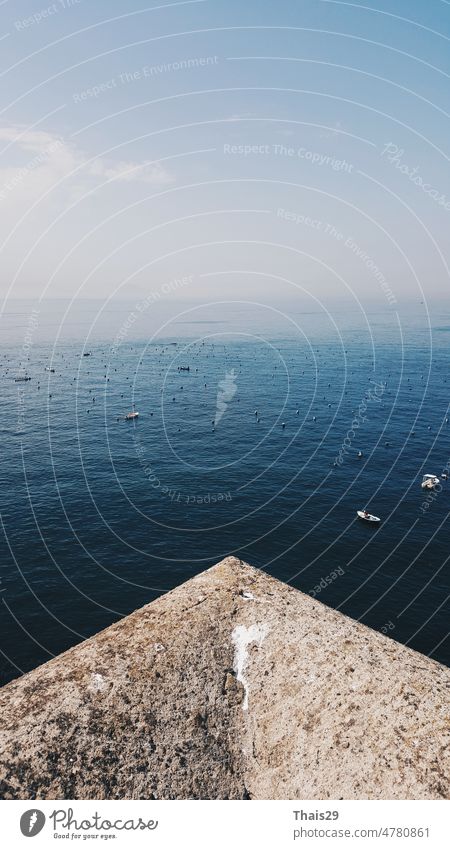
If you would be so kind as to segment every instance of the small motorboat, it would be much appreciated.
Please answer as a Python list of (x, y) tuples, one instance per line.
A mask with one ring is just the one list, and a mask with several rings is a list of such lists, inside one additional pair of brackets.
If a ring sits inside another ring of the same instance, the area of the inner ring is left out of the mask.
[(133, 420), (138, 418), (139, 416), (139, 412), (135, 411), (134, 411), (127, 413), (125, 416), (125, 420)]
[(357, 515), (361, 520), (366, 521), (372, 523), (378, 523), (380, 522), (380, 518), (375, 516), (371, 514), (366, 511), (357, 511)]
[(422, 481), (421, 486), (422, 489), (432, 489), (440, 483), (439, 479), (437, 476), (430, 474), (425, 474)]

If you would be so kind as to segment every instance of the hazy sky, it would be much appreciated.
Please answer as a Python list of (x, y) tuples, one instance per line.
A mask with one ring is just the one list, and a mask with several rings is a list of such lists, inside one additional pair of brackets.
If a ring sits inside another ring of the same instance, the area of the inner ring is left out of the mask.
[[(367, 299), (391, 310), (406, 301), (445, 295), (448, 290), (448, 237), (450, 218), (449, 140), (450, 4), (444, 1), (378, 0), (376, 4), (313, 0), (283, 2), (210, 0), (150, 4), (142, 0), (4, 0), (0, 1), (1, 99), (0, 136), (1, 295), (12, 297), (147, 297), (156, 292), (167, 298), (216, 298), (284, 299), (303, 294), (308, 300)], [(186, 278), (184, 285), (167, 283)]]

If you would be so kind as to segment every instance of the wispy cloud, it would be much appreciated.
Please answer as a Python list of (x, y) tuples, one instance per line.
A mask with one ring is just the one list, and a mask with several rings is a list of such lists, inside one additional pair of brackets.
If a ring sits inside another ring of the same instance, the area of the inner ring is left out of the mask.
[(169, 184), (175, 181), (173, 175), (157, 162), (138, 162), (118, 160), (108, 156), (98, 156), (93, 158), (85, 151), (59, 136), (45, 131), (28, 130), (19, 126), (0, 127), (0, 142), (7, 142), (0, 154), (0, 200), (8, 199), (14, 207), (14, 197), (18, 201), (26, 199), (28, 205), (37, 197), (50, 189), (59, 185), (70, 192), (71, 196), (82, 188), (86, 190), (106, 182), (129, 183), (133, 182), (160, 185)]
[(128, 161), (113, 162), (101, 158), (96, 160), (89, 166), (88, 173), (93, 176), (100, 177), (109, 180), (114, 180), (126, 182), (138, 181), (158, 185), (170, 183), (174, 181), (173, 177), (162, 166), (157, 163), (136, 163)]

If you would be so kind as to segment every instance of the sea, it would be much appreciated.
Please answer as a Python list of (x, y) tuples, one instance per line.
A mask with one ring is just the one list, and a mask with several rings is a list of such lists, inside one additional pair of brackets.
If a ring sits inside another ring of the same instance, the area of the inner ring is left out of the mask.
[[(0, 683), (5, 684), (146, 604), (229, 555), (235, 555), (348, 616), (446, 665), (450, 660), (449, 620), (450, 486), (449, 360), (450, 306), (421, 303), (323, 308), (315, 303), (183, 302), (169, 295), (166, 301), (7, 301), (0, 319), (1, 440), (0, 537)], [(441, 481), (434, 491), (421, 489), (423, 474), (435, 474)], [(356, 511), (366, 509), (382, 521), (370, 524), (357, 519)]]

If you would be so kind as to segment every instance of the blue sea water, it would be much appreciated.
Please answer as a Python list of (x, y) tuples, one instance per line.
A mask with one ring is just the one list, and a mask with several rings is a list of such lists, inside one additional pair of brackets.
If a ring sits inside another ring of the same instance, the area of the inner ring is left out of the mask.
[[(427, 500), (420, 486), (423, 473), (441, 474), (450, 459), (449, 369), (450, 313), (442, 309), (429, 316), (425, 305), (394, 309), (316, 312), (294, 303), (284, 308), (251, 304), (177, 305), (178, 309), (117, 303), (109, 307), (87, 302), (70, 310), (66, 304), (42, 305), (34, 322), (31, 304), (12, 303), (1, 319), (0, 368), (2, 401), (0, 574), (1, 579), (0, 668), (2, 684), (89, 636), (232, 553), (352, 617), (444, 663), (449, 663), (449, 532), (450, 482)], [(356, 509), (367, 508), (383, 520), (377, 528), (356, 520)], [(140, 414), (136, 422), (123, 420), (133, 406)], [(336, 462), (345, 438), (349, 450)], [(29, 376), (32, 380), (15, 383), (16, 376)]]

